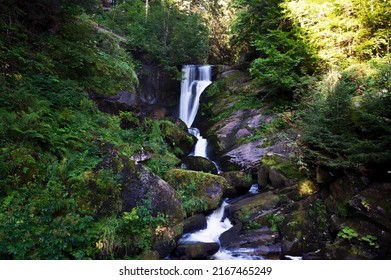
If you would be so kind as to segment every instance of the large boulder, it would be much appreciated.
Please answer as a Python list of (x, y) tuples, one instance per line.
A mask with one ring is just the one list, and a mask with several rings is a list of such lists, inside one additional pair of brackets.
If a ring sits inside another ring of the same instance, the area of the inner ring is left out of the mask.
[(98, 108), (100, 111), (111, 114), (119, 114), (120, 111), (133, 111), (138, 112), (140, 111), (141, 101), (138, 95), (134, 93), (129, 92), (120, 90), (117, 94), (112, 96), (108, 96), (97, 93), (93, 91), (89, 91), (89, 97), (97, 102)]
[(214, 242), (208, 243), (203, 243), (199, 242), (201, 243), (183, 244), (178, 245), (174, 252), (174, 256), (180, 259), (192, 260), (195, 259), (207, 259), (209, 258), (218, 252), (220, 248), (219, 244)]
[(208, 138), (212, 143), (215, 148), (215, 152), (217, 155), (221, 155), (233, 149), (237, 144), (239, 139), (250, 135), (252, 131), (259, 127), (264, 123), (270, 122), (273, 118), (270, 116), (266, 116), (262, 114), (260, 109), (251, 109), (249, 110), (238, 110), (233, 113), (229, 117), (225, 118), (214, 125), (208, 130), (206, 134)]
[(206, 158), (199, 156), (188, 156), (183, 159), (183, 163), (185, 164), (186, 168), (192, 170), (197, 171), (201, 171), (206, 173), (217, 174), (218, 174), (218, 171), (216, 165), (211, 161)]
[(126, 212), (131, 211), (131, 209), (141, 204), (146, 200), (148, 200), (151, 206), (152, 214), (156, 215), (159, 213), (165, 214), (171, 222), (177, 223), (182, 222), (184, 218), (184, 214), (180, 200), (174, 188), (169, 185), (169, 184), (141, 165), (137, 164), (133, 164), (129, 161), (123, 161), (123, 168), (121, 172), (122, 181), (121, 183), (122, 187), (121, 192), (122, 202), (122, 210)]
[(330, 226), (329, 218), (326, 206), (320, 199), (316, 199), (316, 196), (312, 196), (291, 206), (286, 207), (281, 215), (282, 222), (279, 224), (279, 228), (282, 238), (282, 251), (283, 255), (301, 256), (306, 253), (315, 251), (322, 248), (333, 239), (332, 238), (328, 230)]
[[(108, 145), (101, 152), (106, 155), (103, 159), (96, 167), (91, 174), (84, 174), (91, 177), (86, 192), (86, 196), (79, 199), (87, 202), (82, 206), (86, 208), (91, 207), (96, 210), (97, 217), (110, 216), (116, 213), (130, 212), (137, 207), (143, 207), (147, 209), (154, 218), (160, 215), (166, 216), (164, 228), (160, 228), (159, 234), (155, 235), (151, 240), (153, 250), (159, 253), (160, 258), (164, 258), (176, 246), (176, 242), (183, 233), (183, 227), (184, 213), (181, 201), (175, 189), (166, 182), (144, 167), (122, 155), (112, 146)], [(118, 250), (119, 254), (126, 252), (126, 248), (120, 247)]]
[(234, 187), (236, 194), (244, 194), (248, 192), (254, 182), (253, 181), (251, 174), (239, 171), (232, 171), (228, 172), (225, 172), (220, 175), (225, 178), (230, 185)]
[(280, 198), (276, 195), (270, 191), (261, 193), (248, 197), (246, 197), (228, 205), (226, 208), (226, 213), (229, 218), (233, 219), (238, 220), (245, 224), (250, 222), (256, 217), (260, 215), (265, 211), (269, 211), (277, 206), (280, 200)]
[[(179, 169), (171, 169), (166, 173), (165, 178), (177, 191), (183, 194), (183, 203), (192, 207), (187, 210), (193, 213), (199, 213), (217, 208), (219, 204), (225, 189), (230, 187), (224, 178), (220, 176), (202, 172)], [(192, 201), (200, 202), (202, 203), (196, 203), (192, 206)]]
[(160, 121), (160, 129), (163, 133), (165, 142), (169, 144), (169, 146), (174, 154), (179, 157), (183, 157), (191, 152), (196, 141), (196, 137), (195, 137), (186, 130), (181, 129), (183, 128), (169, 121)]

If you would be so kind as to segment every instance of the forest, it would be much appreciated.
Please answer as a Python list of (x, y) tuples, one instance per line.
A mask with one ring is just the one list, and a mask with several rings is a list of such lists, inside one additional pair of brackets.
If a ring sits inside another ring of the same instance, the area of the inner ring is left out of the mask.
[[(209, 138), (215, 139), (221, 122), (238, 112), (261, 112), (273, 119), (252, 130), (248, 136), (235, 139), (234, 148), (266, 138), (262, 145), (287, 137), (293, 152), (285, 162), (268, 155), (258, 159), (256, 167), (243, 168), (224, 163), (223, 154), (229, 152), (220, 140), (214, 140), (214, 153), (229, 174), (243, 174), (248, 186), (256, 182), (265, 188), (264, 194), (277, 200), (268, 216), (259, 217), (260, 208), (236, 210), (235, 215), (245, 230), (255, 230), (265, 226), (281, 235), (282, 241), (291, 240), (290, 231), (296, 230), (295, 240), (312, 234), (313, 225), (305, 232), (294, 227), (318, 216), (316, 227), (322, 229), (322, 245), (305, 244), (293, 249), (282, 246), (278, 255), (305, 255), (322, 248), (320, 259), (360, 258), (365, 259), (391, 259), (391, 245), (391, 2), (386, 0), (126, 0), (108, 1), (88, 0), (0, 0), (0, 259), (163, 259), (175, 249), (187, 220), (199, 213), (206, 214), (218, 206), (202, 198), (200, 187), (217, 182), (224, 191), (235, 183), (227, 176), (195, 171), (182, 171), (179, 167), (194, 145), (194, 140), (174, 115), (179, 99), (182, 64), (211, 64), (220, 72), (229, 68), (234, 76), (218, 79), (206, 91), (199, 117)], [(306, 188), (308, 194), (293, 198), (273, 185), (272, 170), (282, 167), (283, 178), (295, 181), (294, 187)], [(113, 107), (116, 100), (124, 95), (135, 100), (128, 108)], [(266, 165), (270, 176), (263, 185), (260, 174)], [(333, 249), (336, 245), (353, 249), (345, 254)], [(299, 216), (308, 201), (311, 206), (309, 212)]]

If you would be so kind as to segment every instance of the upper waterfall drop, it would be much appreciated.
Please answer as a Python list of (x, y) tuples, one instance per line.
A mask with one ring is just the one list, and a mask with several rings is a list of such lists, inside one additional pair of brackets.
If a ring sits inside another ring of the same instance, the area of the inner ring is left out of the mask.
[(186, 124), (189, 129), (191, 127), (197, 114), (199, 105), (199, 100), (202, 93), (206, 88), (208, 86), (212, 83), (211, 78), (211, 66), (209, 65), (198, 66), (194, 65), (184, 65), (182, 68), (183, 79), (181, 83), (181, 90), (180, 101), (179, 116)]

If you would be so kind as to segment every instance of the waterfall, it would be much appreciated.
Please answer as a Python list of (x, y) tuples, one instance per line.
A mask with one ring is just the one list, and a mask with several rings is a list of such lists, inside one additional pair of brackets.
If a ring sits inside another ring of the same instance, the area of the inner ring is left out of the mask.
[(225, 207), (228, 205), (224, 200), (223, 204), (210, 215), (207, 218), (207, 227), (204, 229), (190, 234), (184, 235), (180, 241), (180, 243), (186, 244), (184, 243), (203, 242), (215, 242), (219, 243), (219, 238), (221, 234), (233, 226), (232, 225), (228, 218), (224, 218), (224, 213)]
[(202, 93), (206, 88), (206, 87), (212, 83), (211, 78), (211, 66), (208, 65), (204, 66), (189, 65), (185, 65), (182, 69), (183, 79), (181, 83), (181, 88), (180, 105), (179, 116), (186, 124), (189, 129), (192, 125), (198, 111), (199, 104), (199, 100)]
[(200, 131), (196, 128), (191, 127), (194, 121), (198, 111), (200, 97), (202, 93), (206, 88), (206, 87), (212, 83), (211, 78), (211, 66), (207, 65), (202, 66), (190, 65), (183, 65), (182, 71), (183, 79), (181, 83), (181, 92), (180, 99), (179, 116), (186, 124), (190, 133), (196, 137), (197, 139), (194, 150), (190, 155), (195, 156), (199, 156), (207, 158), (207, 140), (201, 136)]

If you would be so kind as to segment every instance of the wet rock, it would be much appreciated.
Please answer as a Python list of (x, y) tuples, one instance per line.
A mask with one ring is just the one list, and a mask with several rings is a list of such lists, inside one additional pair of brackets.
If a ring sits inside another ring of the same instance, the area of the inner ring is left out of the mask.
[(196, 214), (198, 215), (194, 215), (188, 218), (184, 221), (183, 229), (183, 233), (189, 233), (204, 229), (207, 227), (207, 223), (206, 216), (203, 214)]
[(217, 174), (218, 174), (218, 172), (217, 168), (213, 162), (203, 157), (197, 156), (188, 156), (183, 159), (183, 162), (186, 166), (186, 168), (192, 170), (197, 171), (201, 171), (206, 173)]
[(242, 255), (254, 258), (258, 257), (262, 259), (264, 258), (271, 259), (280, 259), (281, 255), (281, 248), (280, 237), (278, 232), (271, 231), (269, 227), (263, 227), (258, 229), (248, 230), (240, 234), (225, 248), (230, 251), (234, 254)]
[(220, 244), (221, 246), (226, 247), (228, 246), (237, 239), (240, 232), (242, 228), (242, 223), (239, 221), (238, 221), (229, 229), (221, 234), (219, 238)]
[(182, 244), (178, 245), (174, 252), (174, 256), (180, 259), (185, 259), (189, 260), (196, 259), (208, 259), (219, 251), (220, 247), (221, 246), (217, 243), (196, 243), (192, 244)]
[(244, 194), (248, 192), (251, 187), (252, 183), (253, 185), (253, 180), (251, 174), (239, 171), (232, 171), (228, 172), (225, 172), (220, 175), (225, 178), (230, 185), (233, 186), (236, 191), (237, 194)]

